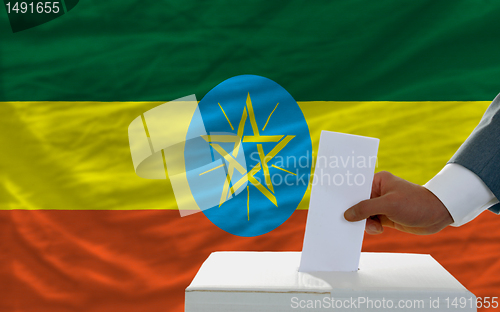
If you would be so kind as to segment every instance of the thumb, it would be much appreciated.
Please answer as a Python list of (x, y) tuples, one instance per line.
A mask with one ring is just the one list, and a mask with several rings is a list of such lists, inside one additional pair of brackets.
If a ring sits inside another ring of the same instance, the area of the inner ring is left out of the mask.
[(387, 210), (389, 206), (386, 196), (382, 196), (380, 197), (374, 198), (362, 201), (345, 211), (344, 216), (346, 220), (351, 222), (358, 221), (365, 219), (371, 216), (382, 214), (386, 214)]

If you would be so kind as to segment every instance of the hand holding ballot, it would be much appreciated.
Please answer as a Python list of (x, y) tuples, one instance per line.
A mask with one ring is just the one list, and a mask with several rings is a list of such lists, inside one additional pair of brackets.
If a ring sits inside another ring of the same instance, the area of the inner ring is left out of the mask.
[(500, 153), (500, 93), (493, 101), (483, 116), (479, 124), (442, 170), (427, 183), (423, 186), (417, 185), (395, 176), (386, 171), (375, 174), (370, 199), (362, 201), (346, 210), (344, 216), (347, 221), (358, 221), (368, 218), (366, 224), (366, 232), (370, 234), (378, 234), (383, 232), (383, 227), (391, 227), (401, 231), (417, 234), (432, 234), (438, 232), (448, 225), (460, 226), (470, 221), (487, 209), (497, 214), (500, 213)]
[(344, 214), (345, 219), (349, 221), (359, 221), (368, 218), (366, 224), (366, 232), (370, 234), (379, 234), (383, 232), (383, 227), (390, 227), (402, 231), (415, 234), (433, 234), (454, 222), (451, 215), (443, 204), (436, 196), (423, 186), (417, 185), (395, 176), (388, 172), (379, 172), (375, 174), (372, 187), (371, 198), (360, 202), (347, 210)]

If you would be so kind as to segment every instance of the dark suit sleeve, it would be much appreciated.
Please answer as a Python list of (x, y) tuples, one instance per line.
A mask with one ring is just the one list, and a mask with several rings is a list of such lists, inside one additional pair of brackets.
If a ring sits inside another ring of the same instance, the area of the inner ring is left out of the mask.
[[(477, 127), (473, 131), (466, 141), (462, 145), (448, 163), (455, 163), (461, 165), (475, 173), (488, 187), (497, 198), (500, 199), (500, 93), (493, 101), (488, 108)], [(488, 208), (497, 214), (500, 213), (500, 203)]]

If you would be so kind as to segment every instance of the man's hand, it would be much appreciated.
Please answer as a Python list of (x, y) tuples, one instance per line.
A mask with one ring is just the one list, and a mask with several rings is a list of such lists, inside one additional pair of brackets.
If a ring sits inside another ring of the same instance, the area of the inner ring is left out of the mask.
[(378, 234), (382, 233), (385, 226), (394, 228), (401, 231), (416, 234), (432, 234), (438, 232), (447, 226), (454, 222), (447, 209), (437, 197), (423, 186), (417, 185), (395, 176), (388, 172), (377, 172), (374, 177), (371, 196), (371, 199), (362, 201), (347, 210), (344, 214), (345, 219), (349, 221), (359, 221), (368, 218), (365, 231), (370, 234)]

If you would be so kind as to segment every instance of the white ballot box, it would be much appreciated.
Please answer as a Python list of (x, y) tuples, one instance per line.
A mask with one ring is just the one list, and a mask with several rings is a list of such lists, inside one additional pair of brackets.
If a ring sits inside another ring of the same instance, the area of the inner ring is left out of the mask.
[(324, 311), (388, 311), (392, 310), (439, 311), (476, 311), (476, 297), (463, 286), (435, 260), (429, 255), (393, 253), (362, 253), (358, 272), (311, 272), (307, 273), (298, 271), (301, 256), (301, 252), (214, 252), (206, 260), (185, 292), (185, 312), (221, 312), (226, 311), (239, 312)]

